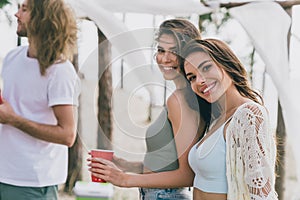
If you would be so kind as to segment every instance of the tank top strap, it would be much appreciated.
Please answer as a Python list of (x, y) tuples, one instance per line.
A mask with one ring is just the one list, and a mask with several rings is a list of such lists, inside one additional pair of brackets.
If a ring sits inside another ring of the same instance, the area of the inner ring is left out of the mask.
[(232, 115), (225, 121), (224, 125), (226, 125), (233, 117), (233, 115)]

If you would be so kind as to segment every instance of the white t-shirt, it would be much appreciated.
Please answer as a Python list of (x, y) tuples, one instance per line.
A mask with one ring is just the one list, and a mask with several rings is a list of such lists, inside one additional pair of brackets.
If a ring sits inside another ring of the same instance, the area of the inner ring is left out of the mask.
[[(74, 105), (78, 106), (78, 101), (80, 81), (72, 64), (68, 61), (63, 63), (55, 64), (48, 68), (45, 76), (41, 76), (39, 66), (37, 59), (27, 57), (28, 46), (21, 46), (10, 52), (4, 59), (2, 70), (3, 86), (2, 95), (11, 105), (16, 113), (30, 120), (40, 123), (56, 125), (57, 121), (55, 117), (51, 106), (62, 104)], [(67, 176), (68, 147), (63, 145), (51, 143), (37, 139), (9, 125), (0, 124), (0, 182), (20, 186), (28, 186), (39, 187), (64, 183)]]

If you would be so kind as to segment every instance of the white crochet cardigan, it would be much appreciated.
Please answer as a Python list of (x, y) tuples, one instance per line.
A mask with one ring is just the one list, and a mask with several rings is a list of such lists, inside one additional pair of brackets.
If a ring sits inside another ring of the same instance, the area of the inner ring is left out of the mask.
[(232, 200), (277, 200), (278, 198), (274, 188), (275, 182), (275, 171), (276, 149), (275, 135), (270, 130), (267, 110), (261, 105), (254, 102), (247, 102), (239, 107), (233, 115), (226, 131), (226, 158), (228, 190), (227, 199)]

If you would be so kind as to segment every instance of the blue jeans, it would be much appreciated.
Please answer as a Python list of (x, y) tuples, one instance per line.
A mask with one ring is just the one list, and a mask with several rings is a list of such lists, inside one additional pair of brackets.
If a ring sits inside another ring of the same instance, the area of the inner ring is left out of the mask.
[(143, 200), (190, 200), (192, 199), (191, 194), (192, 192), (187, 188), (172, 188), (168, 189), (152, 188), (140, 188), (140, 199)]

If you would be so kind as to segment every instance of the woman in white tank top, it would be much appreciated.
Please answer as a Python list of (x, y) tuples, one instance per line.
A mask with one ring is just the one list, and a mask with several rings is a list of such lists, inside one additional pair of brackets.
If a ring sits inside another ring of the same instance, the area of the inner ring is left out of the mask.
[(182, 54), (185, 59), (183, 67), (184, 72), (191, 85), (194, 92), (200, 97), (213, 105), (217, 105), (221, 107), (221, 113), (220, 118), (216, 119), (204, 136), (191, 150), (189, 156), (189, 162), (195, 174), (194, 185), (194, 199), (201, 200), (266, 200), (277, 200), (278, 198), (274, 188), (275, 182), (275, 171), (276, 149), (274, 132), (270, 132), (269, 125), (268, 114), (266, 109), (263, 105), (263, 101), (260, 95), (250, 88), (247, 78), (247, 74), (241, 63), (230, 48), (224, 42), (214, 39), (208, 39), (202, 40), (190, 41), (185, 47)]

